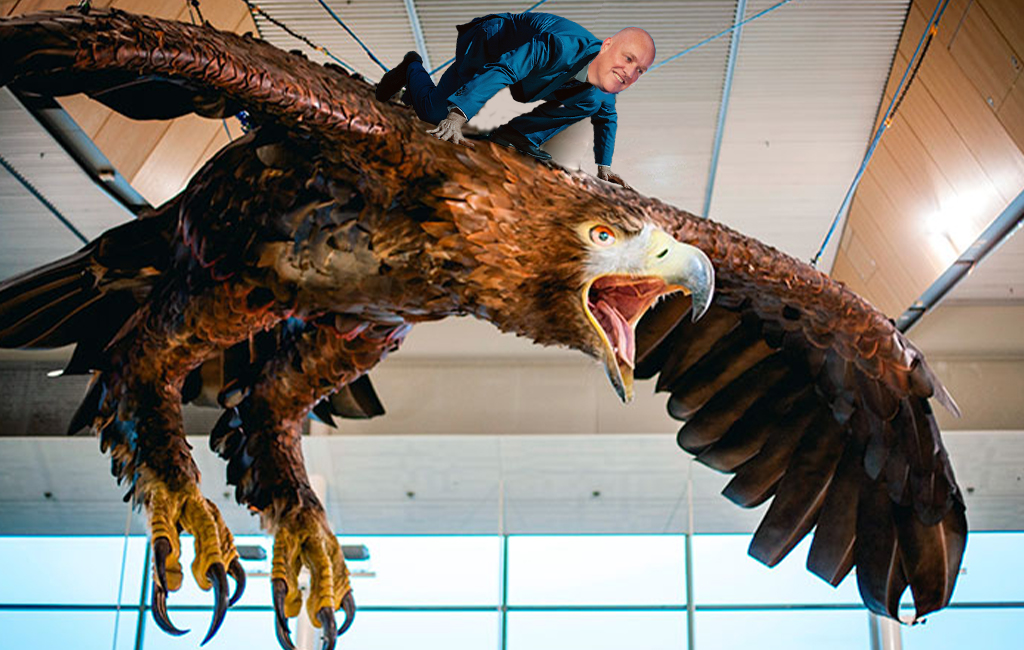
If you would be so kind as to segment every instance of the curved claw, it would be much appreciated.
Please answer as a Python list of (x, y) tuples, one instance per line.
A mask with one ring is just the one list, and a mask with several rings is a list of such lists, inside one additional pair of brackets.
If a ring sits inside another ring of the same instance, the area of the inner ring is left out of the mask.
[(166, 633), (177, 636), (183, 635), (190, 630), (180, 630), (170, 621), (167, 611), (167, 592), (166, 561), (171, 552), (171, 545), (169, 540), (164, 537), (160, 537), (153, 541), (154, 563), (156, 570), (156, 578), (153, 583), (152, 598), (152, 609), (154, 621)]
[(291, 640), (284, 605), (288, 588), (285, 580), (278, 578), (273, 578), (272, 583), (273, 603), (275, 615), (275, 626), (277, 638), (279, 643), (284, 650), (297, 650)]
[(337, 626), (333, 610), (329, 607), (324, 606), (317, 613), (317, 618), (321, 624), (322, 632), (322, 643), (321, 650), (334, 650), (338, 634), (337, 630)]
[(236, 585), (235, 590), (228, 603), (229, 607), (232, 606), (239, 600), (243, 593), (246, 585), (246, 573), (237, 557), (229, 563), (228, 573), (235, 581)]
[(352, 624), (354, 620), (356, 612), (356, 605), (352, 591), (350, 591), (343, 597), (341, 606), (347, 616), (344, 623), (338, 632), (338, 636), (343, 635)]
[(222, 563), (218, 562), (211, 565), (207, 572), (207, 576), (211, 582), (215, 598), (215, 608), (213, 616), (208, 632), (200, 645), (205, 645), (216, 633), (223, 622), (228, 606), (229, 597), (228, 592), (227, 575), (224, 567)]

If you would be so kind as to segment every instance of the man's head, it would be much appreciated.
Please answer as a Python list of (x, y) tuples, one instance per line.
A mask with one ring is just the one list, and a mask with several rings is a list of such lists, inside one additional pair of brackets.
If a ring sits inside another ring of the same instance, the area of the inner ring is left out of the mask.
[(632, 85), (653, 63), (655, 56), (655, 45), (652, 37), (642, 29), (634, 27), (627, 27), (604, 41), (598, 54), (591, 63), (588, 74), (588, 82), (607, 93), (618, 93)]

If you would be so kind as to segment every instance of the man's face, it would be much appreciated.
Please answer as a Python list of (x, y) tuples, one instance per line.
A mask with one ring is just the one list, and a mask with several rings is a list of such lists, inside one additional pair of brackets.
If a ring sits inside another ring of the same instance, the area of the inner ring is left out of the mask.
[(655, 54), (653, 44), (644, 32), (635, 32), (625, 31), (603, 41), (599, 54), (591, 63), (587, 81), (607, 93), (616, 94), (632, 85), (652, 65)]

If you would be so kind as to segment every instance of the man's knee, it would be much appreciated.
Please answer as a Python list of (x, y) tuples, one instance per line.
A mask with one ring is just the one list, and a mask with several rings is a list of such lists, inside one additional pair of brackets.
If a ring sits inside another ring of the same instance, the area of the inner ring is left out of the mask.
[(421, 63), (415, 62), (409, 66), (406, 88), (406, 92), (402, 96), (402, 101), (412, 106), (420, 119), (433, 124), (437, 124), (447, 116), (447, 96), (440, 96), (446, 92), (436, 85)]

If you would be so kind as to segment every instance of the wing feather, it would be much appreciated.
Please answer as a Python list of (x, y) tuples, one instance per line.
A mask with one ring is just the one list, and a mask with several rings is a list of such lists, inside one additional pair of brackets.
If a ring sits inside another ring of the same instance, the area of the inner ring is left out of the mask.
[(714, 395), (774, 351), (760, 336), (760, 324), (753, 319), (744, 319), (716, 342), (705, 354), (670, 385), (671, 396), (668, 408), (673, 417), (682, 420), (688, 419)]
[(830, 486), (843, 449), (842, 428), (834, 419), (825, 417), (815, 419), (815, 424), (821, 423), (822, 429), (811, 429), (805, 434), (780, 480), (774, 497), (751, 542), (749, 554), (768, 566), (775, 566), (814, 527)]
[(774, 423), (763, 448), (752, 458), (737, 469), (735, 475), (723, 491), (723, 495), (742, 507), (753, 507), (765, 502), (772, 496), (802, 438), (806, 435), (814, 435), (826, 425), (829, 415), (812, 393), (795, 405), (784, 421)]

